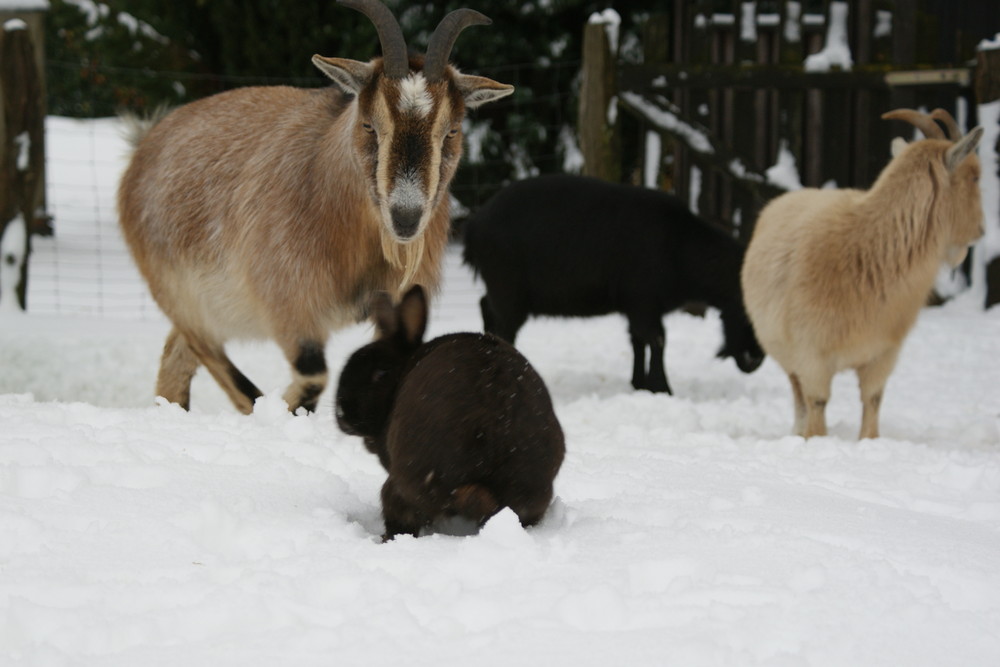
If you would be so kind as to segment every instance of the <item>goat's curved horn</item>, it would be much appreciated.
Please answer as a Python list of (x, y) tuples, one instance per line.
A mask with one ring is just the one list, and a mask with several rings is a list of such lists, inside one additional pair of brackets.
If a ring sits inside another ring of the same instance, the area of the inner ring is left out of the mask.
[(949, 138), (953, 141), (957, 141), (961, 139), (963, 135), (952, 115), (946, 109), (938, 108), (932, 111), (930, 115), (933, 119), (937, 120), (944, 124), (947, 130)]
[(914, 110), (905, 108), (891, 111), (882, 114), (881, 119), (893, 119), (902, 120), (913, 125), (923, 133), (927, 138), (938, 139), (945, 139), (944, 134), (942, 130), (928, 114)]
[(409, 72), (409, 63), (406, 44), (400, 26), (390, 10), (380, 0), (336, 0), (340, 4), (365, 14), (373, 23), (377, 31), (382, 48), (384, 71), (387, 77), (393, 79), (400, 79), (406, 77)]
[(491, 19), (472, 9), (459, 9), (453, 11), (443, 18), (429, 39), (425, 60), (424, 73), (428, 81), (434, 82), (443, 78), (448, 59), (455, 42), (460, 32), (471, 25), (488, 25), (492, 23)]

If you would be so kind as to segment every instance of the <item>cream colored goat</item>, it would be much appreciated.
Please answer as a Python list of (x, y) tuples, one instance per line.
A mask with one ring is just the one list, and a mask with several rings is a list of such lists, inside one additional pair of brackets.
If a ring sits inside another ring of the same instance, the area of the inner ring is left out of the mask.
[(396, 294), (413, 284), (436, 287), (450, 225), (448, 188), (462, 154), (462, 123), (466, 110), (512, 93), (513, 87), (485, 78), (460, 73), (446, 62), (457, 35), (467, 26), (490, 23), (487, 17), (466, 8), (447, 15), (429, 39), (426, 56), (409, 56), (398, 22), (379, 0), (341, 0), (341, 4), (366, 13), (378, 30), (384, 56), (368, 62), (313, 56), (313, 63), (336, 84), (328, 88), (254, 87), (227, 92), (186, 105), (170, 113), (140, 140), (119, 188), (119, 219), (129, 247), (157, 302), (174, 326), (164, 347), (156, 393), (188, 408), (192, 375), (203, 364), (241, 412), (250, 412), (260, 392), (230, 361), (223, 348), (229, 339), (270, 338), (278, 343), (292, 367), (293, 381), (284, 397), (290, 408), (314, 409), (328, 378), (324, 349), (330, 331), (363, 318), (372, 294), (383, 290)]
[[(783, 367), (791, 382), (795, 408), (795, 432), (805, 437), (826, 435), (825, 409), (833, 376), (841, 370), (855, 369), (859, 380), (863, 409), (860, 439), (879, 436), (879, 411), (885, 384), (895, 364), (901, 345), (927, 299), (942, 261), (956, 265), (964, 259), (968, 246), (983, 234), (983, 216), (978, 184), (979, 162), (973, 153), (982, 135), (981, 127), (960, 138), (952, 117), (941, 109), (929, 116), (912, 110), (895, 110), (882, 117), (905, 120), (919, 127), (928, 138), (894, 148), (895, 155), (868, 191), (804, 189), (779, 196), (762, 209), (747, 251), (741, 277), (747, 311), (763, 349)], [(947, 124), (951, 140), (946, 140), (935, 118)]]

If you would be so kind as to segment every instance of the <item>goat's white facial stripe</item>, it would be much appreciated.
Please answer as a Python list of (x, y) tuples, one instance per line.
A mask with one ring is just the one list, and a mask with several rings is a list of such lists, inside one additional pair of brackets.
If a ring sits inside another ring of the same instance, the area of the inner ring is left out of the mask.
[(400, 84), (400, 91), (399, 108), (401, 113), (411, 112), (425, 118), (430, 112), (433, 106), (433, 101), (422, 73), (410, 73)]

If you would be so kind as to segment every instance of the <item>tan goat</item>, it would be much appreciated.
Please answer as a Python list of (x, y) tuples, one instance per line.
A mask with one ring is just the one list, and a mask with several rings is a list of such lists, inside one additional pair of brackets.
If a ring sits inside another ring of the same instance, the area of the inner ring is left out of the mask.
[(462, 123), (466, 110), (511, 94), (513, 87), (482, 77), (461, 74), (446, 62), (458, 34), (469, 25), (491, 23), (475, 10), (459, 9), (445, 17), (431, 36), (425, 57), (408, 56), (401, 29), (390, 11), (377, 0), (340, 0), (340, 4), (362, 11), (376, 25), (384, 56), (368, 62), (313, 56), (313, 63), (336, 84), (324, 89), (253, 87), (222, 93), (178, 108), (158, 123), (139, 142), (119, 188), (120, 222), (130, 249), (158, 304), (174, 324), (165, 345), (157, 382), (157, 394), (188, 408), (192, 375), (202, 363), (239, 409), (248, 414), (260, 392), (229, 360), (223, 346), (230, 339), (269, 338), (277, 341), (293, 369), (293, 380), (284, 397), (290, 408), (314, 409), (328, 378), (324, 350), (330, 331), (363, 318), (372, 293), (383, 290), (397, 294), (414, 283), (436, 288), (450, 224), (448, 188), (462, 153)]
[[(974, 152), (983, 132), (978, 127), (962, 138), (950, 114), (938, 109), (930, 116), (911, 110), (895, 110), (882, 117), (910, 121), (924, 132), (926, 139), (894, 146), (895, 155), (868, 191), (804, 189), (779, 196), (762, 209), (747, 251), (741, 276), (747, 310), (762, 348), (782, 366), (791, 381), (795, 407), (795, 432), (805, 437), (826, 435), (825, 410), (834, 373), (854, 368), (859, 380), (863, 410), (860, 438), (878, 438), (879, 410), (884, 388), (905, 338), (927, 298), (942, 261), (956, 265), (964, 259), (968, 246), (983, 234), (983, 216), (978, 184), (979, 164)], [(947, 125), (951, 140), (946, 140), (934, 117)]]

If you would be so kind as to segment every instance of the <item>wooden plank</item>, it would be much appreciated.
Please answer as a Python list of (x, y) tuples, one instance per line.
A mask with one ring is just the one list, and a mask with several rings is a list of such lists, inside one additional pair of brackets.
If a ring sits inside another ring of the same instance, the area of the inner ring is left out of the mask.
[(621, 182), (620, 150), (621, 142), (617, 124), (609, 121), (609, 105), (616, 92), (614, 58), (610, 51), (609, 41), (604, 25), (593, 23), (585, 26), (583, 45), (583, 61), (579, 108), (579, 124), (580, 146), (584, 159), (583, 174), (614, 182)]
[(738, 89), (774, 88), (779, 90), (824, 89), (883, 89), (887, 87), (885, 76), (889, 70), (883, 66), (874, 66), (851, 71), (811, 72), (804, 71), (800, 65), (728, 65), (718, 66), (691, 64), (683, 66), (672, 64), (648, 66), (622, 63), (619, 68), (619, 80), (623, 89), (638, 92), (648, 92), (670, 88), (699, 89), (733, 88)]

